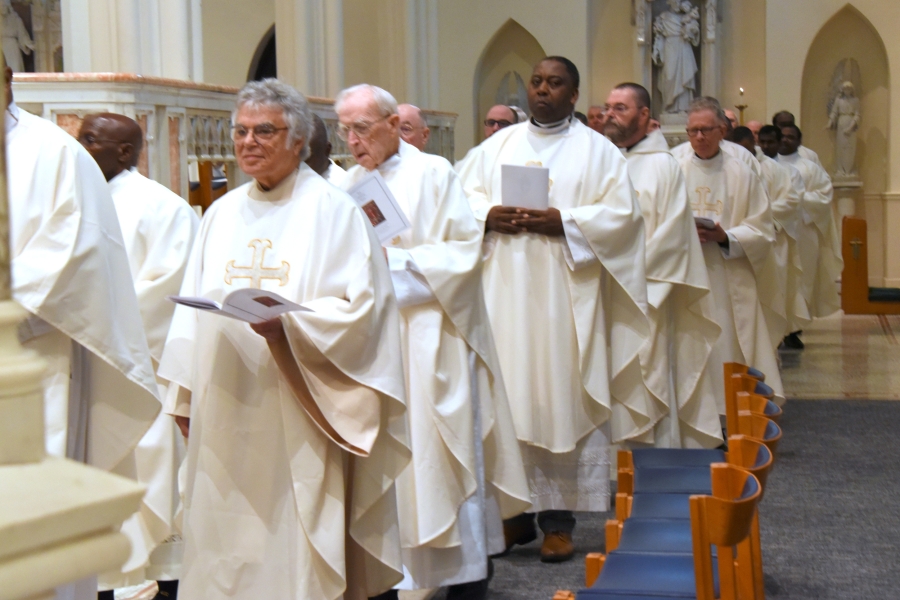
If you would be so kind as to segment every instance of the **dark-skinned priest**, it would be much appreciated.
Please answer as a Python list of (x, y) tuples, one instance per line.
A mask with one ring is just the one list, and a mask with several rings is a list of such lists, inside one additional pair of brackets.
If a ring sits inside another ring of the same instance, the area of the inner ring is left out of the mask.
[(351, 198), (319, 176), (305, 162), (314, 119), (305, 97), (275, 78), (248, 83), (238, 94), (232, 130), (239, 167), (254, 180), (219, 198), (206, 212), (189, 261), (181, 294), (221, 301), (232, 291), (253, 288), (276, 293), (307, 308), (254, 324), (178, 305), (158, 373), (171, 382), (165, 408), (189, 437), (184, 522), (185, 552), (179, 597), (189, 600), (252, 600), (361, 599), (384, 592), (402, 579), (394, 482), (408, 461), (398, 313), (386, 262), (370, 224)]
[(475, 219), (457, 175), (447, 159), (423, 152), (401, 140), (401, 123), (396, 100), (388, 91), (363, 83), (339, 92), (335, 104), (341, 132), (358, 165), (350, 169), (342, 186), (349, 189), (373, 172), (380, 174), (412, 226), (384, 245), (399, 306), (412, 459), (397, 484), (405, 576), (400, 589), (424, 589), (449, 586), (448, 598), (473, 600), (484, 597), (487, 589), (488, 555), (504, 551), (501, 516), (513, 517), (530, 507), (528, 489), (482, 292), (481, 227)]
[(646, 385), (659, 407), (648, 423), (630, 422), (631, 431), (613, 432), (615, 438), (662, 447), (717, 447), (723, 442), (712, 377), (722, 366), (707, 362), (720, 330), (714, 319), (709, 279), (679, 163), (669, 152), (668, 144), (660, 130), (650, 131), (650, 96), (645, 87), (635, 83), (623, 83), (612, 90), (606, 100), (604, 133), (622, 152), (628, 162), (628, 171), (643, 214), (646, 237), (646, 273), (651, 337), (640, 353)]
[[(572, 533), (575, 525), (574, 511), (604, 511), (608, 509), (611, 430), (611, 419), (631, 420), (649, 413), (639, 358), (640, 349), (648, 337), (643, 218), (628, 177), (624, 156), (610, 141), (572, 117), (580, 83), (577, 67), (565, 57), (547, 57), (535, 65), (527, 87), (531, 120), (500, 130), (474, 150), (458, 168), (475, 214), (484, 227), (485, 264), (483, 278), (487, 305), (539, 526), (544, 533), (540, 558), (549, 562), (569, 560), (573, 555)], [(502, 190), (502, 165), (548, 169), (549, 195), (529, 199), (532, 208), (522, 208), (521, 200)], [(536, 535), (533, 513), (505, 523), (508, 545), (530, 542)]]

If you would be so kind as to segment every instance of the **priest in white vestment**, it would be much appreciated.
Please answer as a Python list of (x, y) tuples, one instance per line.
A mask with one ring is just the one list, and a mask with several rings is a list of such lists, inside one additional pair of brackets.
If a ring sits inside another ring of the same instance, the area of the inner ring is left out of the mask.
[(400, 135), (403, 141), (424, 152), (430, 137), (430, 129), (420, 108), (411, 104), (398, 104), (398, 114), (400, 118)]
[(624, 83), (613, 89), (606, 100), (604, 134), (621, 149), (628, 162), (628, 172), (643, 214), (646, 237), (646, 277), (651, 336), (640, 352), (646, 387), (659, 405), (659, 412), (651, 420), (652, 428), (631, 424), (635, 431), (613, 437), (662, 447), (718, 447), (723, 441), (718, 409), (709, 370), (721, 370), (721, 365), (708, 364), (708, 358), (721, 329), (715, 322), (708, 275), (679, 163), (669, 152), (667, 141), (659, 130), (650, 132), (650, 95), (644, 87), (634, 83)]
[[(722, 151), (719, 143), (725, 133), (725, 115), (716, 99), (704, 97), (694, 101), (689, 112), (687, 130), (694, 152), (692, 156), (681, 161), (693, 214), (712, 221), (714, 227), (708, 228), (699, 222), (696, 227), (703, 249), (716, 309), (716, 319), (722, 330), (710, 359), (711, 363), (738, 362), (756, 367), (766, 374), (766, 382), (774, 389), (778, 402), (784, 401), (774, 342), (771, 338), (762, 303), (776, 295), (777, 282), (764, 276), (775, 237), (774, 222), (766, 193), (760, 181), (743, 162)], [(724, 414), (724, 379), (718, 376), (716, 395), (720, 412)]]
[(399, 589), (422, 589), (449, 586), (448, 598), (479, 598), (486, 592), (488, 556), (504, 551), (501, 517), (511, 518), (530, 508), (529, 493), (483, 297), (481, 247), (482, 231), (470, 208), (457, 174), (444, 158), (422, 152), (401, 140), (396, 99), (383, 89), (363, 84), (339, 92), (335, 103), (341, 134), (358, 164), (349, 170), (343, 187), (350, 189), (374, 170), (381, 175), (412, 226), (385, 247), (400, 311), (400, 323), (406, 381), (412, 460), (398, 481), (398, 503), (405, 575)]
[[(141, 175), (135, 168), (143, 146), (143, 133), (137, 122), (123, 115), (103, 113), (86, 115), (77, 138), (94, 158), (107, 180), (124, 240), (146, 335), (155, 367), (159, 364), (175, 306), (165, 296), (178, 294), (199, 220), (187, 202), (164, 186)], [(174, 591), (175, 581), (179, 578), (182, 544), (173, 526), (179, 506), (178, 471), (184, 457), (184, 443), (170, 415), (160, 414), (135, 451), (138, 479), (149, 489), (144, 503), (152, 510), (145, 517), (154, 544), (145, 567), (136, 569), (116, 581), (106, 577), (101, 586), (117, 587), (140, 584), (144, 579), (159, 580), (161, 589)], [(160, 381), (161, 395), (165, 396), (165, 382)]]
[[(793, 114), (787, 111), (780, 111), (773, 116), (772, 124), (780, 130), (788, 126), (796, 126), (795, 118)], [(815, 151), (801, 144), (797, 146), (796, 152), (799, 156), (814, 163), (815, 165), (824, 170), (824, 167)]]
[(313, 126), (309, 105), (297, 91), (275, 79), (245, 85), (232, 120), (238, 166), (255, 180), (223, 196), (207, 210), (194, 245), (181, 294), (221, 301), (232, 291), (251, 287), (275, 292), (308, 308), (255, 325), (182, 306), (177, 306), (158, 373), (171, 382), (166, 407), (189, 437), (184, 502), (184, 569), (178, 593), (183, 600), (338, 599), (359, 600), (388, 590), (402, 579), (394, 482), (408, 462), (398, 316), (386, 263), (367, 219), (348, 195), (325, 181), (303, 162)]
[[(609, 451), (612, 432), (631, 420), (649, 421), (656, 406), (648, 406), (638, 353), (648, 337), (643, 218), (627, 174), (625, 157), (608, 140), (572, 117), (580, 80), (576, 66), (563, 57), (549, 57), (536, 64), (527, 88), (532, 120), (500, 130), (474, 150), (457, 168), (477, 219), (485, 226), (485, 297), (518, 439), (521, 445), (533, 503), (543, 535), (542, 561), (560, 561), (572, 558), (573, 511), (606, 511), (609, 505)], [(515, 207), (516, 198), (503, 198), (501, 170), (503, 164), (549, 168), (549, 208), (544, 210)], [(534, 518), (528, 515), (506, 525), (508, 546), (535, 538)]]
[(313, 114), (314, 126), (314, 131), (308, 145), (310, 154), (305, 163), (333, 185), (340, 187), (346, 175), (346, 171), (336, 164), (329, 158), (332, 151), (332, 145), (328, 137), (327, 129), (323, 120), (317, 115)]
[(836, 225), (832, 206), (833, 194), (831, 179), (824, 170), (810, 161), (801, 157), (797, 149), (802, 141), (802, 133), (794, 124), (782, 128), (782, 141), (778, 161), (797, 168), (804, 182), (805, 191), (802, 203), (802, 223), (800, 231), (800, 255), (803, 268), (801, 292), (806, 301), (811, 318), (829, 316), (841, 308), (837, 282), (843, 269), (839, 232)]
[[(781, 133), (775, 126), (768, 125), (760, 128), (762, 136), (761, 143), (765, 146), (753, 147), (753, 151), (759, 162), (770, 201), (776, 233), (776, 243), (773, 250), (778, 266), (779, 285), (783, 290), (786, 322), (783, 337), (793, 331), (796, 323), (809, 320), (808, 312), (799, 289), (802, 273), (802, 268), (799, 251), (799, 238), (802, 215), (803, 182), (798, 170), (777, 161), (777, 148), (780, 143)], [(749, 152), (751, 145), (750, 140), (745, 140), (745, 146)]]
[[(106, 181), (94, 160), (77, 141), (54, 124), (20, 109), (12, 102), (11, 71), (6, 68), (7, 107), (5, 113), (10, 213), (10, 249), (14, 299), (32, 314), (19, 328), (19, 337), (26, 348), (38, 352), (49, 364), (43, 380), (47, 453), (76, 460), (137, 480), (134, 449), (159, 414), (161, 405), (134, 288), (131, 284), (128, 258)], [(122, 569), (127, 573), (146, 561), (148, 524), (143, 518), (148, 508), (145, 502), (139, 513), (127, 520), (122, 529), (132, 542), (133, 550)], [(60, 591), (60, 598), (96, 599), (98, 582), (92, 580)]]

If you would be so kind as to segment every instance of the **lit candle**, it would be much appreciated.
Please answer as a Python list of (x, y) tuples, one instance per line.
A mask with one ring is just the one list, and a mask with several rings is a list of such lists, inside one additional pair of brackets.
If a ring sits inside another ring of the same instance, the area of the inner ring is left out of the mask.
[(744, 89), (741, 87), (740, 86), (739, 91), (741, 96), (745, 95), (744, 94)]

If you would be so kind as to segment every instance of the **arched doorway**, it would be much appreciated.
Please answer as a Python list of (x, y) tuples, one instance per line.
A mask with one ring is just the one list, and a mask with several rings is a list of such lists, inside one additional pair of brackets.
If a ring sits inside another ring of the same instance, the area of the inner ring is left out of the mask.
[(255, 81), (264, 79), (277, 77), (276, 43), (275, 34), (275, 25), (273, 24), (263, 37), (258, 45), (248, 71), (248, 81)]
[(547, 54), (534, 36), (513, 19), (509, 19), (498, 30), (487, 44), (476, 67), (474, 85), (474, 115), (475, 139), (479, 142), (483, 140), (483, 131), (482, 122), (488, 109), (495, 104), (515, 104), (527, 111), (525, 87), (535, 64)]

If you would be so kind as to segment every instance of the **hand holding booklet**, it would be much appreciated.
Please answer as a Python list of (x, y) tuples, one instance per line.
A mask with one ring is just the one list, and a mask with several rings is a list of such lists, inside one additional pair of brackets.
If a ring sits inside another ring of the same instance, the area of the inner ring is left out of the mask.
[(372, 171), (365, 176), (348, 191), (369, 219), (382, 245), (386, 245), (394, 238), (410, 228), (410, 224), (406, 216), (389, 189), (385, 181), (378, 171)]
[(708, 218), (695, 216), (694, 219), (696, 225), (703, 228), (708, 230), (712, 230), (716, 229), (716, 222)]
[(251, 323), (260, 323), (273, 319), (283, 313), (295, 311), (310, 311), (312, 310), (290, 301), (276, 293), (254, 288), (243, 288), (230, 293), (221, 304), (203, 297), (173, 296), (166, 296), (170, 301), (200, 310), (217, 313), (227, 317)]
[(537, 210), (547, 210), (549, 206), (549, 169), (544, 167), (511, 165), (503, 164), (501, 168), (501, 186), (502, 206), (507, 207), (514, 207)]

